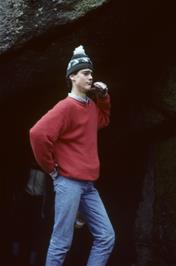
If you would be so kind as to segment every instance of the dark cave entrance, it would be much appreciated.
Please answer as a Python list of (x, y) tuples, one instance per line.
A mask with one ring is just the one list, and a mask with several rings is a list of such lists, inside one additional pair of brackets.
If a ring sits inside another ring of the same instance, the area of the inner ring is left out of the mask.
[[(112, 99), (112, 120), (110, 126), (99, 133), (99, 140), (100, 156), (102, 165), (101, 170), (101, 177), (97, 183), (97, 185), (106, 205), (115, 229), (117, 233), (117, 243), (110, 261), (108, 265), (113, 265), (119, 262), (125, 266), (129, 263), (135, 262), (136, 258), (135, 245), (134, 224), (139, 201), (140, 201), (144, 175), (145, 175), (148, 152), (148, 141), (143, 133), (137, 120), (136, 116), (137, 112), (135, 104), (128, 97), (127, 84), (116, 85), (114, 78), (114, 70), (104, 73), (104, 79), (109, 81), (110, 92)], [(5, 98), (2, 105), (3, 121), (3, 129), (2, 147), (4, 157), (8, 159), (3, 161), (2, 172), (4, 177), (1, 181), (2, 193), (6, 195), (3, 199), (3, 217), (4, 225), (2, 228), (2, 234), (5, 239), (4, 254), (10, 252), (14, 234), (18, 241), (19, 236), (15, 234), (19, 229), (19, 234), (23, 235), (22, 242), (28, 249), (32, 248), (27, 245), (29, 235), (24, 236), (25, 223), (29, 229), (31, 216), (26, 224), (25, 214), (26, 202), (23, 196), (24, 187), (27, 180), (29, 171), (32, 164), (32, 159), (28, 136), (28, 131), (38, 118), (42, 115), (59, 100), (67, 95), (67, 89), (65, 85), (65, 80), (56, 76), (57, 68), (52, 68), (42, 73), (42, 63), (41, 66), (41, 73), (37, 74), (31, 74), (29, 82), (25, 84), (25, 88), (21, 88), (11, 96)], [(79, 257), (84, 264), (87, 256), (90, 244), (90, 236), (85, 228), (80, 232), (76, 232), (72, 250), (67, 262), (68, 266), (75, 265)], [(14, 203), (21, 205), (20, 214), (22, 220), (17, 230), (14, 225), (10, 226), (12, 217), (10, 212), (13, 212), (14, 194), (18, 200)], [(4, 235), (4, 229), (7, 225), (11, 227), (8, 237)], [(9, 75), (15, 75), (15, 67), (10, 67)], [(22, 260), (26, 258), (26, 250), (23, 251)], [(29, 68), (23, 64), (22, 69)], [(103, 77), (101, 71), (98, 75)], [(134, 123), (138, 123), (135, 128)], [(82, 258), (78, 255), (82, 253)], [(25, 81), (22, 81), (24, 86)]]

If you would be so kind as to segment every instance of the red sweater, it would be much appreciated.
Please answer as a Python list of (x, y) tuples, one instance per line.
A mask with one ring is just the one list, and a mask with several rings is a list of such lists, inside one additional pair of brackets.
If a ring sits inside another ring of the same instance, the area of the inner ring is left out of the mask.
[(110, 112), (110, 97), (108, 96), (98, 99), (96, 104), (91, 99), (89, 103), (84, 103), (70, 97), (69, 96), (59, 102), (34, 125), (30, 131), (30, 140), (34, 155), (41, 168), (48, 173), (52, 172), (56, 164), (58, 165), (59, 175), (82, 180), (96, 180), (99, 176), (99, 161), (97, 147), (97, 130), (108, 125)]

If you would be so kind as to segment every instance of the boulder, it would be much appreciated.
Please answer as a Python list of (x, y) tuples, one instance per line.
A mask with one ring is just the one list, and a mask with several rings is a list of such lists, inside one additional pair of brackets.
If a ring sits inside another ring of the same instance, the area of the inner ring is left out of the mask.
[(107, 0), (85, 0), (81, 1), (77, 0), (49, 0), (51, 1), (43, 0), (38, 1), (32, 0), (5, 0), (0, 2), (0, 55), (4, 52), (13, 47), (18, 47), (20, 46), (34, 37), (38, 36), (59, 25), (63, 25), (72, 22), (85, 15), (92, 10), (97, 8), (107, 2)]

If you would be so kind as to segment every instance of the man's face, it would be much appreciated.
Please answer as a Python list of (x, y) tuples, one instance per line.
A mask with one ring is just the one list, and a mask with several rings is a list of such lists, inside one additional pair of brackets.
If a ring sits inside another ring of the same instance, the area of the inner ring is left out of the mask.
[(77, 88), (80, 92), (84, 92), (85, 93), (91, 90), (92, 84), (93, 83), (92, 70), (88, 69), (83, 69), (79, 71), (78, 70), (77, 74), (74, 74), (70, 75), (70, 77), (72, 81), (73, 86)]

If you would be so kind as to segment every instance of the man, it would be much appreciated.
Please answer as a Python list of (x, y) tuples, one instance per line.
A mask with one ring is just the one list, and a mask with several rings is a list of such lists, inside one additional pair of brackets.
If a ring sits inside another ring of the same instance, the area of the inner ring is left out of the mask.
[[(44, 171), (50, 174), (53, 180), (55, 192), (55, 216), (53, 230), (51, 237), (46, 260), (46, 266), (62, 266), (66, 255), (70, 248), (72, 240), (75, 222), (78, 211), (88, 226), (94, 240), (90, 253), (87, 266), (102, 266), (106, 265), (114, 245), (115, 237), (114, 231), (102, 201), (94, 185), (95, 180), (99, 177), (99, 161), (97, 149), (97, 129), (107, 126), (109, 122), (110, 108), (110, 98), (108, 93), (106, 84), (102, 82), (95, 82), (93, 85), (93, 66), (91, 61), (85, 52), (83, 46), (80, 46), (75, 49), (67, 68), (66, 76), (71, 84), (71, 91), (66, 98), (60, 101), (46, 114), (38, 121), (30, 131), (30, 138), (33, 151), (37, 161)], [(96, 97), (95, 101), (91, 100), (87, 95), (92, 89), (95, 93)]]

